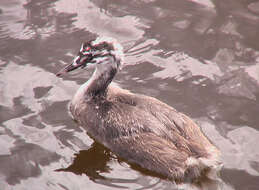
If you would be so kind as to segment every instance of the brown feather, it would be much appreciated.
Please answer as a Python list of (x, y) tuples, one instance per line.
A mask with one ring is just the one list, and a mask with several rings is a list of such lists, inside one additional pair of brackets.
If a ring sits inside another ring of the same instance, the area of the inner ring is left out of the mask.
[(193, 173), (191, 178), (197, 178), (205, 170), (210, 166), (198, 166), (188, 165), (187, 159), (191, 157), (196, 159), (203, 158), (208, 159), (215, 158), (215, 164), (217, 163), (219, 152), (209, 141), (204, 135), (199, 128), (190, 118), (174, 109), (166, 104), (154, 98), (138, 94), (134, 94), (126, 90), (110, 85), (107, 90), (106, 96), (97, 101), (86, 101), (75, 109), (72, 105), (71, 110), (72, 114), (87, 130), (92, 137), (112, 150), (116, 154), (132, 163), (140, 165), (142, 167), (163, 175), (168, 178), (180, 180), (184, 179), (189, 173)]

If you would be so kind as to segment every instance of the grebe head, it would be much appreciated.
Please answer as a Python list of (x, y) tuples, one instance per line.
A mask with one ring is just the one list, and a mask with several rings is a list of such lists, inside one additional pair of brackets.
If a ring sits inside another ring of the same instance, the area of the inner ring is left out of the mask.
[(94, 40), (89, 41), (82, 44), (80, 50), (78, 54), (74, 59), (72, 63), (67, 66), (63, 69), (59, 71), (56, 75), (59, 76), (63, 74), (74, 70), (78, 68), (83, 68), (91, 64), (99, 65), (103, 63), (108, 63), (103, 61), (105, 59), (111, 55), (114, 59), (117, 68), (121, 66), (123, 62), (124, 55), (123, 54), (123, 49), (121, 45), (115, 39), (108, 37), (99, 37)]

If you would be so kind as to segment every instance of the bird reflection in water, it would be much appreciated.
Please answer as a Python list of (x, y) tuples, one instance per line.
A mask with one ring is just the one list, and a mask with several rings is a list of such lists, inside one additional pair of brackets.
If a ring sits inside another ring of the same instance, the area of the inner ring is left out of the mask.
[[(82, 150), (76, 154), (72, 164), (66, 168), (62, 168), (55, 170), (58, 172), (71, 172), (77, 175), (82, 175), (84, 174), (89, 177), (89, 179), (99, 184), (120, 189), (120, 188), (124, 188), (128, 189), (128, 184), (137, 184), (141, 185), (140, 177), (133, 179), (113, 178), (102, 175), (102, 174), (107, 173), (111, 173), (113, 169), (109, 165), (110, 162), (114, 161), (119, 163), (124, 166), (125, 160), (117, 157), (108, 149), (98, 142), (94, 141), (94, 142), (88, 150)], [(149, 189), (156, 186), (161, 183), (171, 183), (172, 190), (180, 189), (182, 190), (186, 189), (191, 188), (195, 190), (202, 190), (206, 189), (213, 190), (220, 190), (223, 184), (219, 179), (212, 180), (205, 177), (200, 179), (194, 183), (190, 184), (185, 182), (178, 182), (180, 183), (166, 181), (164, 176), (158, 174), (140, 167), (139, 165), (129, 163), (130, 168), (134, 169), (134, 170), (139, 172), (145, 177), (150, 176), (159, 178), (158, 180), (147, 186), (143, 186), (137, 190), (145, 189)], [(127, 186), (117, 184), (127, 184)]]
[[(124, 161), (114, 156), (116, 155), (112, 154), (110, 150), (106, 148), (102, 145), (96, 142), (94, 142), (88, 150), (82, 150), (77, 153), (72, 164), (66, 168), (57, 169), (56, 171), (61, 172), (71, 172), (77, 175), (81, 175), (84, 174), (89, 177), (89, 179), (97, 183), (112, 187), (121, 188), (127, 188), (127, 187), (119, 185), (113, 184), (115, 183), (119, 184), (132, 183), (138, 183), (139, 178), (133, 179), (112, 178), (101, 175), (103, 173), (108, 173), (112, 172), (112, 168), (109, 167), (109, 163), (113, 160), (117, 160), (118, 163), (122, 163)], [(147, 174), (149, 172), (151, 176), (153, 172), (147, 171), (137, 166), (133, 166), (131, 167), (143, 173)], [(158, 182), (149, 186), (149, 188), (156, 185), (160, 180)], [(154, 173), (153, 176), (155, 175)]]

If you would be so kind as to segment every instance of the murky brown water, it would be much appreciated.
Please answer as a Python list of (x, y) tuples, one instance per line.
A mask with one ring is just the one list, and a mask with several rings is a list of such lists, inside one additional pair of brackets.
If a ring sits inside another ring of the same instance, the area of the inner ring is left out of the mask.
[[(202, 0), (169, 0), (165, 1), (151, 0), (112, 1), (108, 0), (54, 0), (1, 0), (0, 5), (0, 190), (17, 190), (32, 189), (36, 190), (55, 189), (140, 189), (205, 189), (256, 190), (259, 186), (259, 150), (258, 146), (259, 130), (259, 2), (254, 0)], [(127, 50), (124, 68), (114, 80), (124, 88), (158, 98), (189, 115), (199, 123), (205, 133), (222, 150), (224, 167), (218, 184), (204, 184), (200, 187), (191, 187), (185, 184), (178, 185), (132, 168), (103, 147), (93, 142), (86, 134), (70, 117), (67, 111), (67, 105), (78, 87), (91, 75), (92, 70), (73, 73), (62, 79), (56, 77), (55, 73), (66, 63), (70, 62), (82, 42), (98, 35), (111, 36), (117, 38)]]

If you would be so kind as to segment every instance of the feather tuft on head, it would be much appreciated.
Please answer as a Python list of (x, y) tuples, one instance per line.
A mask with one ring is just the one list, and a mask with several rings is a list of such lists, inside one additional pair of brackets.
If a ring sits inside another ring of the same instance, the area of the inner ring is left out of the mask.
[(124, 62), (124, 57), (123, 48), (117, 40), (113, 38), (109, 37), (101, 36), (103, 37), (97, 37), (96, 40), (94, 40), (91, 44), (94, 46), (98, 46), (98, 44), (106, 43), (110, 44), (113, 48), (114, 49), (109, 52), (114, 55), (117, 60), (120, 61), (121, 66)]

